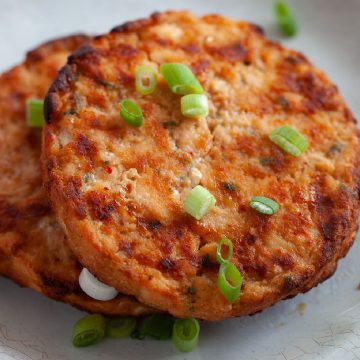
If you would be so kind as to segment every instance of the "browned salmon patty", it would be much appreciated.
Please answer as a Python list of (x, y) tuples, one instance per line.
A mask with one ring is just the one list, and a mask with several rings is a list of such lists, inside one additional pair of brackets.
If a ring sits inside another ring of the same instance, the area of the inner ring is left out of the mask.
[[(354, 118), (335, 86), (301, 54), (266, 38), (259, 27), (246, 22), (233, 21), (217, 15), (198, 17), (186, 12), (166, 12), (119, 26), (73, 53), (48, 92), (45, 103), (47, 122), (44, 133), (43, 170), (48, 191), (60, 222), (69, 238), (70, 246), (80, 261), (103, 281), (126, 293), (135, 295), (140, 301), (179, 316), (214, 320), (255, 313), (281, 300), (308, 290), (334, 273), (338, 259), (344, 256), (353, 242), (358, 224), (359, 200), (359, 137)], [(209, 101), (209, 115), (199, 119), (187, 118), (181, 115), (179, 95), (173, 94), (161, 75), (155, 92), (145, 97), (137, 93), (134, 82), (136, 68), (141, 65), (151, 66), (158, 71), (161, 64), (174, 62), (188, 64), (201, 84)], [(235, 303), (229, 302), (217, 288), (218, 266), (215, 257), (216, 246), (223, 235), (231, 239), (234, 246), (233, 263), (244, 277), (241, 295)], [(299, 157), (291, 156), (269, 140), (270, 131), (283, 125), (290, 125), (308, 140), (309, 148)], [(186, 213), (183, 204), (190, 190), (199, 183), (216, 197), (215, 207), (199, 221)], [(119, 103), (124, 98), (132, 99), (141, 107), (144, 117), (142, 127), (133, 127), (119, 117)], [(279, 203), (279, 211), (272, 216), (261, 214), (248, 205), (252, 196), (265, 196)]]
[(149, 308), (141, 304), (132, 296), (119, 295), (114, 300), (103, 302), (90, 299), (79, 287), (78, 278), (82, 268), (68, 246), (63, 232), (57, 223), (43, 191), (40, 167), (41, 132), (37, 129), (28, 129), (25, 118), (26, 100), (30, 98), (42, 99), (61, 66), (65, 63), (68, 55), (80, 45), (89, 40), (86, 36), (78, 35), (49, 42), (28, 53), (24, 62), (0, 76), (0, 249), (0, 273), (10, 278), (19, 284), (33, 289), (51, 298), (69, 303), (85, 310), (112, 315), (123, 314), (137, 315), (150, 312)]

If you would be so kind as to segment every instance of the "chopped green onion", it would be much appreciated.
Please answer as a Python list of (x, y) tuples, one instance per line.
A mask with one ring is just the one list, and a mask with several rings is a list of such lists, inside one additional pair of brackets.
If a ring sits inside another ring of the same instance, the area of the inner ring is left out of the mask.
[(177, 349), (182, 352), (190, 352), (194, 350), (197, 346), (199, 337), (200, 330), (200, 326), (198, 320), (194, 319), (176, 319), (174, 324), (173, 331), (173, 337), (172, 335), (173, 342)]
[(214, 206), (216, 201), (214, 196), (206, 189), (200, 185), (198, 185), (192, 189), (187, 196), (185, 200), (184, 207), (185, 211), (194, 217), (199, 220)]
[(127, 317), (119, 317), (117, 318), (113, 318), (108, 320), (107, 322), (106, 333), (108, 337), (116, 338), (120, 338), (129, 337), (133, 332), (136, 328), (137, 324), (137, 320), (135, 318)]
[(143, 121), (143, 115), (141, 110), (139, 106), (134, 102), (128, 99), (125, 99), (121, 101), (120, 106), (120, 114), (124, 121), (133, 126), (134, 126), (138, 127), (142, 125)]
[(279, 205), (274, 201), (268, 198), (261, 196), (255, 196), (251, 198), (250, 203), (250, 207), (254, 209), (263, 214), (272, 215), (279, 211)]
[(165, 314), (154, 314), (156, 315), (151, 315), (145, 318), (139, 329), (139, 333), (143, 336), (149, 336), (155, 338), (159, 340), (165, 340), (171, 338), (174, 321), (174, 319), (172, 316)]
[(298, 156), (302, 154), (308, 147), (308, 142), (305, 137), (298, 132), (294, 129), (289, 126), (285, 125), (272, 131), (269, 135), (270, 140), (273, 142), (286, 152), (294, 156)]
[[(231, 240), (225, 237), (223, 237), (220, 241), (217, 246), (217, 260), (220, 265), (223, 263), (230, 262), (231, 259), (233, 255), (233, 244)], [(222, 255), (223, 246), (227, 247), (228, 251), (227, 253), (227, 257), (225, 259)]]
[(105, 337), (106, 323), (105, 318), (100, 315), (95, 314), (93, 315), (89, 315), (84, 317), (77, 321), (74, 327), (73, 332), (72, 342), (75, 347), (83, 347), (87, 346), (92, 345), (101, 341)]
[(277, 1), (275, 4), (274, 9), (278, 24), (279, 27), (282, 33), (286, 36), (291, 37), (295, 35), (296, 35), (298, 27), (297, 24), (295, 17), (292, 12), (288, 5), (283, 1)]
[(200, 84), (191, 70), (187, 65), (178, 63), (169, 63), (160, 65), (160, 72), (163, 76), (171, 89), (173, 93), (178, 94), (184, 95), (191, 94), (202, 94), (203, 90)]
[(205, 117), (208, 113), (209, 110), (207, 97), (205, 95), (201, 94), (188, 94), (190, 95), (186, 95), (181, 98), (181, 111), (183, 116), (196, 118), (199, 117)]
[(157, 75), (154, 69), (148, 66), (141, 66), (137, 68), (136, 69), (135, 80), (136, 90), (142, 95), (146, 95), (150, 94), (156, 89), (157, 83)]
[(79, 279), (79, 284), (81, 289), (90, 297), (97, 300), (102, 301), (107, 301), (113, 299), (117, 296), (118, 292), (115, 288), (103, 283), (96, 278), (92, 273), (90, 273), (88, 269), (84, 268), (83, 269), (80, 274)]
[(218, 275), (218, 285), (219, 289), (224, 296), (228, 301), (233, 302), (237, 300), (240, 295), (241, 288), (243, 279), (241, 274), (234, 264), (230, 263), (231, 262), (221, 263)]
[(44, 125), (45, 121), (43, 110), (44, 103), (42, 100), (30, 99), (26, 101), (27, 109), (27, 123), (28, 127), (41, 127)]

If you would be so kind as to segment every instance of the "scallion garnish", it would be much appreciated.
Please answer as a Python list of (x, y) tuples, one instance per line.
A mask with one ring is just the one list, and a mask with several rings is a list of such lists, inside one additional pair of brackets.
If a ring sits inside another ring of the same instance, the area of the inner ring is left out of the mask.
[(150, 94), (156, 89), (157, 83), (157, 75), (154, 69), (149, 66), (141, 66), (137, 68), (136, 67), (135, 80), (136, 90), (142, 95), (146, 95)]
[(106, 335), (109, 337), (116, 338), (122, 338), (129, 337), (133, 332), (136, 328), (137, 324), (137, 320), (135, 318), (127, 317), (119, 317), (117, 318), (112, 318), (107, 321), (106, 331)]
[(86, 294), (94, 299), (101, 301), (107, 301), (112, 299), (116, 297), (118, 293), (116, 289), (103, 283), (97, 279), (94, 275), (90, 273), (88, 269), (84, 268), (83, 269), (80, 274), (79, 279), (79, 284), (81, 288)]
[(142, 125), (143, 121), (143, 116), (142, 112), (140, 108), (136, 103), (131, 100), (127, 99), (125, 99), (121, 101), (120, 106), (120, 114), (124, 121), (133, 126), (134, 126), (138, 127)]
[(176, 319), (174, 324), (173, 331), (172, 339), (174, 344), (179, 351), (184, 352), (191, 352), (197, 347), (200, 330), (200, 326), (198, 320), (194, 319)]
[(172, 316), (165, 314), (156, 314), (148, 316), (144, 319), (139, 329), (139, 333), (143, 336), (149, 336), (155, 338), (159, 340), (165, 340), (171, 338), (172, 334), (172, 331), (174, 323), (174, 319)]
[(105, 318), (100, 315), (95, 314), (89, 315), (84, 317), (77, 321), (74, 327), (73, 332), (72, 342), (74, 346), (79, 347), (83, 347), (95, 344), (101, 341), (105, 337), (106, 323)]
[(237, 300), (240, 295), (241, 288), (243, 279), (241, 274), (234, 264), (229, 262), (225, 262), (220, 265), (218, 276), (218, 285), (219, 289), (224, 296), (228, 301), (233, 302)]
[(191, 70), (187, 65), (178, 63), (167, 63), (161, 65), (159, 70), (165, 79), (171, 89), (173, 93), (178, 94), (184, 95), (191, 94), (202, 94), (203, 90), (200, 84)]
[(274, 201), (266, 197), (260, 196), (255, 196), (251, 198), (250, 203), (250, 207), (263, 214), (272, 215), (276, 213), (279, 209), (279, 205)]
[(41, 100), (34, 99), (30, 99), (26, 101), (27, 111), (27, 123), (28, 127), (41, 127), (44, 125), (45, 121), (43, 110), (44, 102)]
[(185, 200), (184, 207), (185, 211), (191, 215), (198, 220), (200, 220), (215, 204), (216, 200), (214, 196), (206, 189), (200, 185), (198, 185), (192, 189), (187, 196)]
[(183, 116), (194, 118), (201, 117), (205, 117), (208, 113), (209, 108), (208, 105), (208, 101), (206, 96), (202, 94), (188, 94), (190, 95), (186, 95), (181, 98), (181, 111)]
[(294, 156), (298, 156), (302, 154), (308, 147), (308, 142), (304, 136), (294, 129), (287, 125), (284, 125), (272, 131), (269, 135), (270, 140), (273, 142), (286, 152)]
[(286, 36), (291, 37), (295, 35), (296, 35), (298, 26), (295, 17), (290, 8), (284, 1), (277, 1), (274, 6), (275, 15), (277, 20), (278, 25), (282, 33)]
[[(221, 265), (223, 263), (230, 262), (231, 259), (233, 255), (233, 244), (231, 240), (225, 237), (223, 237), (218, 244), (217, 247), (216, 255), (218, 263)], [(227, 255), (225, 259), (222, 254), (223, 252), (223, 248), (226, 247), (227, 249)]]

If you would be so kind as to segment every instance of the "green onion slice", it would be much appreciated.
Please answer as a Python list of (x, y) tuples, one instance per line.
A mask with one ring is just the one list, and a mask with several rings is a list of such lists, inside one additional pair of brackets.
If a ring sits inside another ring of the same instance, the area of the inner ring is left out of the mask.
[(198, 220), (201, 220), (204, 215), (213, 208), (216, 202), (215, 197), (206, 189), (200, 185), (198, 185), (192, 189), (187, 196), (185, 200), (184, 207), (185, 211), (192, 216)]
[(250, 203), (250, 207), (254, 209), (263, 214), (272, 215), (279, 211), (279, 204), (274, 201), (266, 197), (260, 196), (255, 196), (251, 198)]
[(156, 89), (157, 83), (157, 75), (154, 69), (148, 66), (141, 66), (136, 68), (135, 78), (135, 82), (136, 90), (142, 95), (147, 95), (152, 93)]
[(176, 319), (174, 324), (173, 331), (173, 337), (172, 335), (173, 342), (177, 349), (182, 352), (190, 352), (194, 350), (197, 346), (199, 337), (200, 330), (200, 326), (198, 320), (194, 319)]
[(140, 108), (136, 103), (131, 100), (127, 99), (125, 99), (121, 101), (120, 106), (120, 114), (124, 121), (133, 126), (134, 126), (138, 127), (142, 125), (143, 121), (143, 116), (142, 112)]
[(145, 318), (139, 329), (139, 333), (143, 336), (149, 336), (159, 340), (165, 340), (171, 338), (174, 321), (174, 319), (172, 316), (165, 314), (154, 314), (156, 315), (151, 315)]
[(122, 338), (129, 337), (133, 332), (136, 328), (137, 324), (137, 320), (135, 318), (129, 317), (119, 317), (117, 318), (113, 318), (108, 320), (107, 322), (106, 333), (108, 337), (115, 338)]
[(34, 99), (30, 99), (26, 101), (27, 111), (27, 123), (28, 127), (41, 127), (45, 124), (45, 120), (44, 116), (43, 111), (44, 102), (41, 100)]
[(300, 156), (308, 147), (308, 142), (304, 136), (294, 129), (287, 125), (284, 125), (272, 131), (269, 135), (270, 140), (273, 142), (286, 152), (294, 156)]
[(184, 95), (191, 94), (203, 94), (203, 89), (202, 87), (191, 70), (187, 65), (178, 63), (167, 63), (160, 66), (160, 72), (163, 76), (171, 89), (173, 93), (178, 94)]
[(96, 278), (88, 269), (84, 268), (83, 269), (80, 274), (79, 279), (79, 284), (81, 289), (89, 296), (94, 299), (101, 301), (107, 301), (112, 299), (116, 297), (118, 293), (116, 289), (108, 285), (103, 283)]
[(97, 314), (92, 314), (84, 317), (77, 321), (74, 327), (73, 332), (72, 342), (75, 347), (83, 347), (87, 346), (92, 345), (101, 341), (105, 336), (106, 326), (106, 322), (104, 317)]
[[(217, 260), (219, 264), (230, 262), (231, 259), (233, 255), (233, 244), (231, 240), (225, 237), (223, 237), (220, 241), (217, 246), (217, 250), (216, 254)], [(227, 255), (225, 259), (222, 255), (224, 246), (227, 247)]]
[(237, 300), (240, 295), (241, 288), (243, 279), (241, 274), (234, 264), (230, 263), (231, 262), (221, 263), (218, 275), (218, 285), (219, 289), (224, 296), (229, 302), (233, 302)]
[(193, 118), (204, 117), (208, 114), (209, 111), (208, 102), (206, 95), (200, 94), (188, 94), (190, 95), (186, 95), (181, 98), (181, 111), (184, 116)]
[(279, 27), (282, 33), (286, 36), (291, 37), (296, 35), (298, 28), (296, 20), (289, 6), (283, 1), (279, 1), (275, 3), (274, 8), (275, 14), (277, 21)]

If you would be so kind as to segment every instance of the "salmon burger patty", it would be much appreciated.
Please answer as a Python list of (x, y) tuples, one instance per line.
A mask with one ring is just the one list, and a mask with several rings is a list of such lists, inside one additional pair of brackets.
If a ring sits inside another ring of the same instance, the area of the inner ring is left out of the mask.
[[(164, 12), (114, 28), (109, 34), (98, 37), (73, 53), (48, 92), (45, 102), (46, 125), (43, 146), (43, 172), (47, 189), (59, 220), (69, 239), (70, 246), (80, 261), (103, 281), (128, 294), (135, 295), (140, 301), (177, 316), (216, 320), (258, 312), (278, 301), (308, 290), (334, 273), (338, 259), (344, 256), (353, 242), (358, 224), (359, 200), (359, 138), (354, 118), (335, 86), (301, 54), (266, 38), (259, 26), (214, 15), (198, 17), (187, 12)], [(181, 96), (172, 92), (160, 71), (161, 65), (171, 63), (184, 64), (190, 68), (203, 89), (208, 102), (209, 114), (199, 118), (185, 117), (181, 108)], [(224, 236), (233, 242), (233, 255), (231, 261), (243, 277), (241, 296), (230, 302), (218, 287), (219, 265), (216, 260), (217, 245)], [(183, 208), (190, 191), (198, 184), (211, 193), (217, 203), (202, 218), (196, 219)], [(152, 94), (142, 95), (135, 88), (135, 75), (139, 66), (149, 66), (157, 73), (158, 83)], [(142, 108), (143, 126), (131, 126), (119, 114), (119, 103), (128, 98)], [(272, 215), (263, 214), (264, 206), (250, 202), (254, 196), (263, 196), (276, 202), (279, 210)], [(289, 126), (298, 135), (279, 133), (273, 142), (268, 136), (282, 126)], [(302, 154), (293, 152), (301, 134), (309, 146)]]
[(0, 169), (1, 173), (0, 184), (0, 273), (10, 278), (22, 286), (31, 288), (51, 298), (66, 302), (88, 311), (113, 315), (137, 315), (152, 312), (150, 308), (141, 304), (133, 296), (119, 295), (111, 301), (98, 301), (89, 297), (80, 289), (78, 279), (82, 267), (68, 246), (63, 232), (56, 221), (42, 187), (41, 170), (40, 171), (41, 130), (28, 127), (26, 123), (26, 100), (31, 99), (43, 99), (50, 84), (56, 77), (58, 71), (66, 61), (67, 56), (79, 46), (90, 39), (85, 36), (79, 35), (51, 41), (29, 52), (24, 62), (0, 76)]

